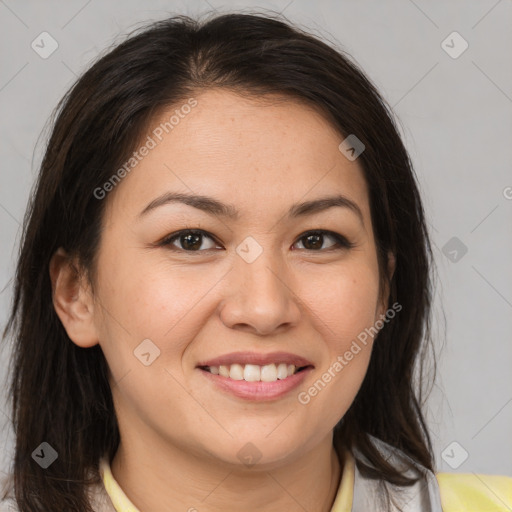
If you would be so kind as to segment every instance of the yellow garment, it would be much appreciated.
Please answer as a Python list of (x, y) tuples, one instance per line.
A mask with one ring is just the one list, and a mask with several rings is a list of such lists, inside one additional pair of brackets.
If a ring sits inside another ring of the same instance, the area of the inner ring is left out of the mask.
[[(512, 477), (488, 475), (439, 473), (435, 475), (439, 484), (443, 512), (512, 512)], [(354, 457), (346, 451), (341, 481), (331, 512), (350, 512), (352, 507), (355, 467)], [(100, 470), (105, 488), (117, 512), (140, 512), (127, 497), (113, 476), (106, 458), (100, 461)]]
[(330, 512), (350, 512), (352, 507), (352, 501), (354, 484), (355, 462), (354, 458), (350, 452), (345, 451), (344, 456), (344, 463), (340, 485), (332, 507)]
[(140, 512), (125, 494), (113, 476), (110, 466), (107, 458), (102, 458), (99, 467), (105, 489), (117, 512)]
[(443, 512), (508, 512), (512, 511), (512, 477), (492, 475), (483, 475), (472, 473), (467, 474), (449, 473), (438, 473), (436, 476), (440, 489), (440, 493)]

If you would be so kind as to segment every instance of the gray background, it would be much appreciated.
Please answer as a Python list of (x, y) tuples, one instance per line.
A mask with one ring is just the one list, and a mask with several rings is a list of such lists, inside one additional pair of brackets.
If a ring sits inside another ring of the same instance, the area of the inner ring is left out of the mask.
[[(138, 23), (166, 17), (170, 12), (194, 15), (216, 8), (221, 12), (234, 10), (272, 9), (283, 13), (291, 20), (345, 49), (357, 60), (394, 109), (418, 175), (432, 236), (439, 279), (435, 302), (435, 330), (440, 374), (428, 403), (429, 425), (433, 436), (438, 470), (512, 475), (512, 272), (510, 268), (512, 249), (512, 142), (512, 4), (510, 0), (448, 1), (401, 0), (327, 1), (286, 0), (273, 2), (169, 1), (28, 1), (0, 0), (0, 50), (2, 66), (0, 73), (0, 250), (0, 326), (4, 326), (10, 301), (15, 257), (26, 203), (41, 160), (47, 119), (63, 94), (93, 58)], [(13, 437), (8, 421), (9, 409), (0, 402), (0, 425), (1, 470), (9, 467)], [(60, 45), (54, 53), (44, 60), (30, 46), (46, 30)], [(455, 59), (444, 50), (459, 53), (462, 41), (447, 36), (456, 30), (470, 46)], [(1, 358), (0, 377), (6, 379), (8, 345)]]

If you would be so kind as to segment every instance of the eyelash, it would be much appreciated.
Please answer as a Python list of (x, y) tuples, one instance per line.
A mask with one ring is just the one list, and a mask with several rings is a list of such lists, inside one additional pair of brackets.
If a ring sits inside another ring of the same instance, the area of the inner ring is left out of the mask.
[[(297, 240), (299, 241), (311, 235), (326, 235), (333, 238), (337, 243), (327, 249), (314, 250), (300, 249), (310, 252), (328, 252), (334, 250), (346, 250), (355, 247), (355, 244), (349, 241), (343, 236), (334, 232), (326, 230), (309, 230), (301, 235)], [(172, 247), (172, 243), (177, 239), (187, 234), (201, 235), (201, 236), (209, 238), (216, 243), (218, 243), (213, 236), (203, 230), (197, 229), (185, 229), (172, 234), (166, 237), (157, 244), (158, 246), (169, 247), (172, 251), (191, 253), (196, 253), (207, 252), (216, 249), (196, 250), (189, 250)]]

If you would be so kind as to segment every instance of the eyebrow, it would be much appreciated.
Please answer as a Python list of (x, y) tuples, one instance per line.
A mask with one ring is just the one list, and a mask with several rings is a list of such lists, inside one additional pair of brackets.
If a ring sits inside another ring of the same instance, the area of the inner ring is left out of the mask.
[[(167, 192), (150, 202), (139, 214), (139, 218), (143, 217), (151, 211), (161, 206), (172, 203), (180, 203), (188, 205), (203, 211), (208, 214), (228, 218), (235, 220), (239, 218), (239, 212), (233, 205), (224, 203), (214, 198), (202, 195), (197, 195), (171, 192)], [(348, 198), (340, 194), (335, 196), (329, 196), (316, 199), (295, 204), (291, 206), (287, 214), (289, 218), (296, 218), (315, 214), (326, 210), (333, 207), (341, 207), (346, 208), (356, 214), (364, 226), (363, 213), (357, 204)]]

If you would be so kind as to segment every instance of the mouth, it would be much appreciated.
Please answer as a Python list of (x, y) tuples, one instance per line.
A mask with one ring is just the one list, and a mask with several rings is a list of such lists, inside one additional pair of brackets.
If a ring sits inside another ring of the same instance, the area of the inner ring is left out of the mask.
[(264, 401), (275, 400), (283, 397), (303, 382), (307, 374), (314, 369), (314, 365), (302, 357), (287, 353), (260, 354), (244, 352), (246, 353), (235, 353), (202, 362), (196, 367), (207, 380), (217, 389), (232, 396), (252, 401)]
[(308, 368), (312, 367), (311, 365), (297, 366), (292, 364), (280, 363), (273, 363), (265, 365), (245, 364), (236, 363), (231, 365), (207, 366), (199, 366), (200, 369), (213, 375), (219, 375), (228, 379), (238, 381), (244, 380), (246, 382), (276, 382), (279, 380), (284, 380)]

